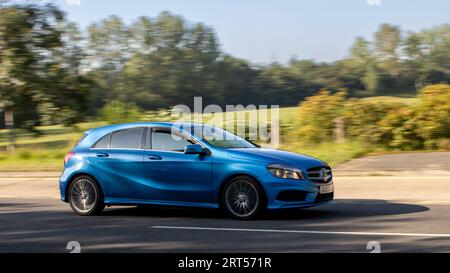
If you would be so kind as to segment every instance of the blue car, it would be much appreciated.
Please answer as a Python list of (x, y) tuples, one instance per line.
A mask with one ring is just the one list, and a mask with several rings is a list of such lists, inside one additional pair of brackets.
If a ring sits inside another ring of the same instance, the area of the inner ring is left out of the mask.
[(324, 162), (309, 156), (279, 150), (262, 148), (255, 144), (219, 128), (201, 124), (157, 123), (152, 122), (115, 125), (88, 130), (73, 150), (66, 155), (64, 170), (60, 178), (60, 191), (62, 200), (69, 203), (75, 213), (81, 215), (94, 215), (100, 213), (105, 206), (122, 205), (162, 205), (216, 208), (220, 208), (236, 219), (251, 219), (267, 209), (304, 208), (330, 203), (333, 199), (334, 188), (331, 168)]

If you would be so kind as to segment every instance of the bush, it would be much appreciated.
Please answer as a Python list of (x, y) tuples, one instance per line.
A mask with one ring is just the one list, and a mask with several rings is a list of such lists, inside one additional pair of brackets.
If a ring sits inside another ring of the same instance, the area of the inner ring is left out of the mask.
[(351, 139), (356, 139), (367, 145), (371, 145), (379, 143), (383, 141), (383, 131), (380, 127), (379, 123), (386, 115), (386, 113), (400, 109), (405, 106), (403, 104), (392, 102), (370, 102), (357, 99), (350, 99), (345, 105), (345, 109), (342, 114), (345, 124), (345, 132), (347, 137)]
[[(396, 102), (376, 101), (364, 101), (356, 99), (351, 99), (345, 106), (343, 114), (345, 125), (345, 132), (347, 137), (351, 139), (356, 139), (367, 145), (390, 145), (390, 144), (394, 137), (392, 130), (395, 126), (400, 126), (404, 121), (409, 120), (410, 113), (406, 111), (409, 107), (405, 104)], [(389, 116), (388, 120), (384, 121), (382, 120)], [(396, 123), (394, 125), (390, 123), (390, 122)], [(396, 116), (400, 114), (400, 118)]]
[(298, 121), (294, 133), (296, 137), (298, 137), (300, 141), (308, 143), (319, 143), (333, 140), (333, 133), (335, 125), (335, 119), (340, 116), (344, 105), (346, 93), (340, 92), (333, 95), (326, 90), (322, 90), (316, 95), (308, 98), (299, 104)]
[(357, 141), (368, 147), (377, 147), (383, 149), (410, 150), (425, 149), (449, 149), (450, 143), (450, 86), (443, 84), (427, 86), (420, 91), (417, 105), (411, 105), (394, 101), (366, 101), (358, 99), (345, 100), (345, 94), (341, 93), (331, 95), (326, 91), (321, 91), (315, 96), (309, 98), (300, 105), (297, 127), (294, 131), (296, 140), (305, 143), (324, 143), (332, 140), (336, 118), (343, 118), (346, 138), (351, 141)]
[(415, 121), (415, 113), (414, 109), (400, 108), (389, 111), (386, 115), (378, 124), (382, 133), (380, 136), (379, 143), (385, 147), (390, 148), (404, 150), (415, 150), (423, 148), (423, 139), (418, 135), (417, 131), (418, 127)]
[(125, 103), (117, 101), (113, 101), (108, 103), (102, 108), (100, 112), (100, 116), (101, 120), (110, 124), (116, 123), (120, 123), (135, 122), (143, 119), (144, 115), (140, 108), (138, 108), (135, 104), (131, 103)]
[(425, 141), (425, 147), (431, 149), (438, 148), (439, 142), (443, 139), (450, 139), (450, 85), (439, 84), (437, 85), (431, 85), (424, 88), (420, 91), (419, 97), (420, 101), (417, 110), (416, 122), (418, 127), (418, 133)]
[(437, 142), (437, 148), (443, 150), (450, 150), (450, 139), (446, 138), (442, 139), (439, 139)]

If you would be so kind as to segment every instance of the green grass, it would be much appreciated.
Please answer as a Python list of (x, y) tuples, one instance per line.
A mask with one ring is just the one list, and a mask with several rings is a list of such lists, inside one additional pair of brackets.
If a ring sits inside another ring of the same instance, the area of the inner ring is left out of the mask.
[(6, 152), (0, 152), (0, 172), (3, 171), (58, 171), (62, 170), (63, 166), (63, 160), (66, 153), (71, 150), (72, 146), (68, 146), (66, 147), (62, 147), (58, 149), (48, 148), (29, 149), (23, 148), (17, 149), (14, 153)]
[(61, 158), (55, 159), (49, 159), (41, 160), (37, 158), (21, 159), (16, 159), (4, 160), (0, 161), (0, 172), (24, 172), (47, 171), (54, 171), (58, 172), (63, 170), (63, 162), (64, 154)]
[[(35, 133), (28, 132), (24, 130), (18, 129), (14, 130), (15, 138), (15, 146), (19, 149), (23, 148), (30, 149), (57, 149), (69, 147), (75, 144), (86, 130), (100, 126), (105, 124), (100, 122), (91, 122), (89, 123), (82, 123), (78, 124), (74, 127), (65, 127), (61, 125), (47, 126), (41, 126), (36, 128), (37, 132)], [(9, 130), (0, 130), (0, 149), (4, 149), (8, 144), (8, 138)]]
[(366, 147), (360, 143), (355, 141), (351, 142), (339, 143), (335, 143), (331, 142), (314, 145), (308, 145), (295, 142), (281, 145), (280, 149), (282, 149), (298, 153), (309, 155), (320, 159), (328, 163), (332, 167), (336, 165), (364, 155), (370, 153), (373, 149)]
[(82, 135), (86, 129), (98, 126), (98, 123), (82, 123), (73, 128), (69, 128), (58, 125), (56, 126), (43, 126), (37, 128), (38, 135), (22, 130), (15, 130), (15, 145), (16, 149), (13, 153), (4, 151), (8, 143), (8, 130), (0, 130), (0, 147), (3, 151), (0, 154), (0, 171), (58, 171), (62, 169), (63, 165), (63, 159), (66, 153), (72, 148)]

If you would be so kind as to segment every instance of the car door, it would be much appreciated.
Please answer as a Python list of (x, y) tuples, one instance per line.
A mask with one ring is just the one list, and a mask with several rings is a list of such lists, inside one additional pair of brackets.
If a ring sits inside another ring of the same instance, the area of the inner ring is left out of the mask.
[(126, 199), (143, 199), (147, 198), (146, 180), (145, 175), (143, 157), (144, 152), (142, 144), (147, 129), (142, 127), (116, 131), (107, 135), (98, 142), (94, 146), (90, 153), (90, 160), (93, 165), (95, 176), (101, 183), (106, 196), (107, 197)]
[(179, 134), (174, 138), (170, 129), (164, 128), (152, 128), (148, 130), (147, 143), (148, 148), (144, 153), (145, 170), (150, 191), (150, 198), (154, 200), (207, 203), (211, 202), (212, 192), (212, 174), (213, 160), (212, 156), (208, 155), (184, 154), (184, 147), (195, 142)]

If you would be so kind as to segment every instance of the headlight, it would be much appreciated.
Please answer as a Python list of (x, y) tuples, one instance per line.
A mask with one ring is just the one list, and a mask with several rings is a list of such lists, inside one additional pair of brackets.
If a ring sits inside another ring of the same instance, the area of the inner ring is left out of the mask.
[(280, 178), (287, 179), (291, 179), (302, 180), (305, 178), (304, 177), (301, 170), (289, 166), (277, 164), (273, 164), (266, 167), (269, 172), (273, 175)]

